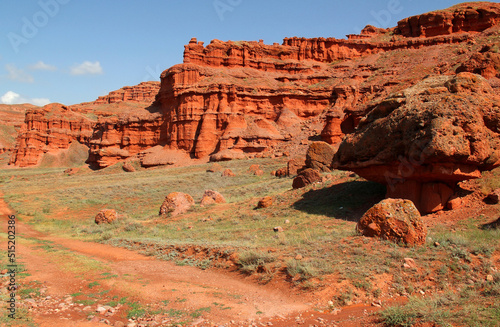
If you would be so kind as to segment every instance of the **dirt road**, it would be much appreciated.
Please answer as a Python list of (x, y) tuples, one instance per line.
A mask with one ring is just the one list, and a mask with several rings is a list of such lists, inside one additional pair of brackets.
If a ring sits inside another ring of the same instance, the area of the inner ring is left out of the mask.
[[(270, 324), (274, 326), (292, 326), (312, 319), (326, 327), (328, 319), (345, 320), (341, 326), (354, 326), (353, 317), (366, 317), (368, 307), (360, 306), (344, 310), (342, 315), (320, 314), (314, 312), (306, 295), (296, 294), (287, 288), (279, 289), (254, 283), (244, 276), (219, 270), (203, 270), (188, 266), (178, 266), (172, 263), (145, 256), (132, 251), (107, 245), (63, 238), (38, 232), (25, 223), (18, 221), (16, 226), (17, 242), (17, 254), (29, 275), (23, 279), (23, 283), (40, 285), (42, 294), (31, 307), (35, 322), (41, 326), (105, 326), (104, 322), (121, 326), (128, 323), (127, 316), (135, 303), (144, 308), (163, 309), (146, 324), (160, 326), (167, 323), (165, 316), (183, 317), (186, 324), (205, 326), (234, 325), (248, 326), (253, 323)], [(99, 314), (95, 310), (114, 299), (127, 299), (120, 304), (114, 303), (114, 313)], [(12, 213), (0, 195), (0, 211), (3, 221)], [(7, 230), (4, 222), (1, 230)]]

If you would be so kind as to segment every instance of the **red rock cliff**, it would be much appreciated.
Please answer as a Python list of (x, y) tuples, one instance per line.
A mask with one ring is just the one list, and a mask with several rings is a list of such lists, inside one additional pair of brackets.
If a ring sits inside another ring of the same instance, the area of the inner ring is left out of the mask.
[[(247, 156), (269, 156), (285, 152), (304, 152), (308, 142), (320, 135), (326, 142), (339, 143), (346, 133), (351, 133), (376, 102), (394, 92), (407, 88), (428, 75), (453, 74), (459, 71), (478, 72), (489, 79), (490, 84), (500, 86), (498, 56), (498, 21), (500, 4), (491, 3), (471, 3), (402, 20), (397, 27), (385, 30), (368, 26), (358, 35), (351, 35), (346, 39), (322, 38), (286, 38), (282, 44), (267, 45), (262, 42), (224, 42), (216, 40), (205, 46), (194, 38), (184, 48), (184, 63), (166, 69), (161, 76), (161, 84), (156, 96), (157, 85), (146, 83), (113, 92), (93, 103), (70, 107), (73, 111), (93, 115), (92, 132), (87, 144), (90, 148), (89, 162), (97, 167), (104, 167), (156, 145), (183, 150), (198, 159), (211, 155), (219, 160)], [(20, 162), (22, 155), (13, 159), (14, 164)], [(27, 151), (18, 149), (20, 154)], [(441, 28), (450, 24), (451, 28)]]
[(157, 94), (160, 87), (160, 82), (150, 81), (148, 82), (143, 82), (137, 85), (133, 86), (126, 86), (118, 90), (110, 92), (109, 94), (104, 96), (100, 96), (97, 100), (92, 103), (96, 104), (108, 104), (122, 102), (147, 102), (152, 103), (155, 99), (156, 94)]
[(72, 142), (76, 141), (83, 144), (87, 143), (92, 132), (93, 124), (91, 120), (80, 114), (73, 112), (66, 106), (60, 104), (54, 103), (41, 108), (31, 109), (27, 111), (25, 118), (25, 123), (18, 134), (16, 146), (9, 163), (22, 167), (32, 166), (39, 164), (43, 154), (68, 149)]

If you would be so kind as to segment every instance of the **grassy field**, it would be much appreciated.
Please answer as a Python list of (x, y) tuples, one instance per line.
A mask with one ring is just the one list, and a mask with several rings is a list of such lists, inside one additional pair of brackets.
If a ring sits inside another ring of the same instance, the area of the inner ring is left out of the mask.
[[(455, 324), (497, 326), (500, 319), (500, 274), (497, 269), (500, 265), (500, 231), (478, 228), (492, 219), (481, 215), (466, 217), (453, 227), (438, 225), (429, 231), (427, 245), (413, 248), (359, 236), (354, 231), (356, 222), (366, 210), (385, 196), (385, 188), (357, 177), (349, 177), (343, 172), (337, 171), (324, 175), (326, 181), (301, 190), (292, 190), (290, 178), (279, 179), (270, 175), (271, 171), (284, 166), (284, 162), (269, 159), (223, 162), (222, 167), (232, 169), (237, 177), (221, 177), (220, 173), (206, 172), (211, 164), (179, 168), (158, 168), (126, 173), (117, 165), (98, 171), (82, 168), (71, 177), (60, 168), (14, 169), (0, 171), (0, 187), (5, 199), (21, 218), (38, 230), (62, 236), (106, 243), (131, 249), (182, 265), (191, 265), (201, 268), (224, 267), (230, 254), (238, 254), (237, 266), (240, 271), (253, 276), (257, 282), (266, 283), (282, 278), (299, 290), (321, 293), (326, 307), (327, 300), (335, 307), (401, 296), (408, 297), (407, 305), (384, 310), (380, 319), (390, 326), (409, 326), (417, 320), (433, 322), (439, 325)], [(159, 217), (157, 213), (166, 194), (176, 191), (184, 192), (193, 196), (197, 204), (185, 214), (175, 217)], [(198, 205), (205, 189), (219, 190), (228, 203), (204, 207)], [(94, 225), (94, 215), (102, 208), (116, 209), (120, 216), (115, 223), (108, 225)], [(256, 210), (257, 201), (264, 196), (272, 196), (273, 206)], [(247, 171), (251, 164), (259, 164), (265, 171), (264, 176), (255, 176)], [(411, 270), (403, 267), (405, 257), (414, 259), (418, 266)], [(285, 231), (276, 233), (272, 230), (279, 225)], [(496, 174), (491, 174), (491, 182), (496, 183)]]

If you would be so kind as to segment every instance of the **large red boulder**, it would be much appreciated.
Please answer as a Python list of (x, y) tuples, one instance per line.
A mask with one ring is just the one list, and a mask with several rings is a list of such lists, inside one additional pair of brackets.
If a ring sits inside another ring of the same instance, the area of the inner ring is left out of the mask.
[(200, 204), (201, 206), (205, 206), (213, 204), (218, 204), (225, 203), (226, 201), (224, 197), (218, 192), (213, 190), (206, 190), (203, 196)]
[(370, 237), (375, 237), (399, 243), (403, 243), (409, 245), (422, 245), (426, 242), (427, 229), (421, 219), (420, 213), (411, 201), (402, 199), (385, 199), (372, 207), (365, 213), (358, 223), (356, 228), (362, 235)]
[(335, 152), (332, 146), (325, 142), (313, 142), (309, 147), (306, 154), (306, 167), (314, 169), (323, 172), (330, 172), (332, 160)]
[(500, 165), (500, 98), (487, 81), (481, 76), (469, 73), (461, 73), (454, 76), (438, 76), (430, 77), (411, 87), (375, 104), (367, 116), (359, 123), (356, 132), (345, 137), (334, 157), (332, 167), (352, 171), (367, 179), (385, 184), (388, 190), (387, 197), (399, 197), (412, 200), (422, 214), (442, 210), (450, 198), (457, 183), (461, 181), (481, 177), (481, 171), (490, 170)]
[(180, 192), (174, 192), (167, 195), (165, 199), (160, 208), (159, 215), (165, 215), (170, 214), (170, 216), (175, 216), (187, 212), (195, 203), (192, 197), (188, 194)]
[(302, 188), (308, 185), (321, 181), (321, 176), (319, 172), (313, 169), (309, 168), (307, 168), (299, 173), (294, 179), (292, 185), (294, 189)]

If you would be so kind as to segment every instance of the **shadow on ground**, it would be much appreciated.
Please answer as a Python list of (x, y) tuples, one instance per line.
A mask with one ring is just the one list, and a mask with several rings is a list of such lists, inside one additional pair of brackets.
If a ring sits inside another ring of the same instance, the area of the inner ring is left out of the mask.
[(302, 198), (292, 205), (296, 209), (311, 214), (325, 215), (329, 217), (350, 221), (357, 222), (367, 210), (375, 204), (384, 199), (386, 191), (386, 186), (377, 183), (366, 181), (352, 181), (317, 190), (311, 190), (305, 193)]

